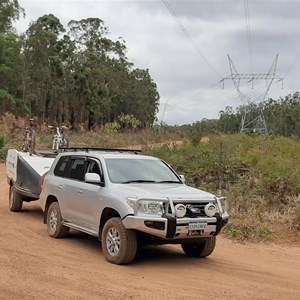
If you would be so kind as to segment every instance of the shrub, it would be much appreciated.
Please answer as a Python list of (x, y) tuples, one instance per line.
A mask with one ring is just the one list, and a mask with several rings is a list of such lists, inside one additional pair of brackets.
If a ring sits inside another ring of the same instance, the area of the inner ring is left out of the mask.
[(5, 161), (7, 153), (7, 149), (5, 148), (6, 140), (5, 136), (0, 136), (0, 159), (1, 163), (3, 161)]

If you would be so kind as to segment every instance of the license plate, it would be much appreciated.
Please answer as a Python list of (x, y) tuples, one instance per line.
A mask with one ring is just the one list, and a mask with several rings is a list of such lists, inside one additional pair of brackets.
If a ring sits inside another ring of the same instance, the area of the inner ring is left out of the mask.
[(189, 223), (189, 229), (190, 231), (195, 230), (202, 230), (207, 228), (207, 223), (201, 222), (203, 223), (197, 222), (199, 223)]

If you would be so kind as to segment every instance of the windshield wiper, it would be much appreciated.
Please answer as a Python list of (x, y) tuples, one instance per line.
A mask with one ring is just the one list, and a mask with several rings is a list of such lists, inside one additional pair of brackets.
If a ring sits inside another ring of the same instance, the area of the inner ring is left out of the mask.
[(182, 183), (179, 181), (170, 180), (166, 180), (164, 181), (159, 181), (155, 183)]
[(129, 180), (125, 182), (121, 182), (124, 184), (133, 183), (155, 183), (155, 181), (153, 180)]

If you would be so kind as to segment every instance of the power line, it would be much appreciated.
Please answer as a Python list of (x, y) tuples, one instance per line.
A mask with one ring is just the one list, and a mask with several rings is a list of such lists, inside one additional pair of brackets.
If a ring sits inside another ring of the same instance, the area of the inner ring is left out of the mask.
[(292, 63), (289, 67), (285, 75), (285, 77), (289, 74), (293, 67), (295, 66), (296, 62), (300, 56), (300, 51), (299, 51), (296, 56)]
[(250, 26), (250, 16), (249, 9), (248, 0), (244, 0), (245, 19), (246, 23), (246, 32), (248, 44), (248, 48), (249, 56), (251, 71), (253, 74), (253, 62), (252, 45), (251, 33)]
[(210, 63), (206, 58), (202, 52), (192, 38), (177, 16), (176, 14), (167, 1), (168, 0), (162, 0), (162, 1), (173, 17), (181, 30), (187, 38), (197, 51), (205, 62), (209, 65), (209, 66), (218, 77), (222, 78), (222, 77)]

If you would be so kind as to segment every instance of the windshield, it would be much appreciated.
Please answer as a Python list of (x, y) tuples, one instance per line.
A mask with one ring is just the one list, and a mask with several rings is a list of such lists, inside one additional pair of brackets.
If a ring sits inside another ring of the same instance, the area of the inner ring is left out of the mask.
[(182, 183), (172, 170), (161, 160), (145, 159), (141, 159), (133, 158), (135, 159), (125, 158), (117, 158), (113, 159), (109, 158), (110, 159), (106, 159), (106, 164), (108, 172), (111, 182), (116, 183), (134, 183), (132, 182), (141, 183)]

